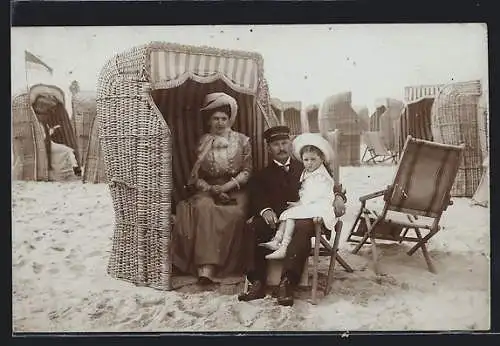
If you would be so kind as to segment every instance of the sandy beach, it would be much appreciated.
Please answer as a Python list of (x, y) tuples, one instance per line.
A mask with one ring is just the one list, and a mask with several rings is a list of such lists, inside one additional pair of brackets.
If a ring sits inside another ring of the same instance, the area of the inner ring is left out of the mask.
[[(215, 291), (204, 292), (189, 282), (175, 291), (165, 292), (133, 285), (110, 278), (105, 272), (112, 241), (114, 217), (111, 198), (106, 184), (83, 184), (79, 181), (64, 183), (51, 183), (14, 181), (12, 187), (13, 328), (15, 332), (194, 331), (305, 331), (410, 330), (484, 330), (490, 327), (490, 270), (489, 209), (472, 205), (468, 198), (453, 198), (454, 204), (445, 212), (441, 222), (442, 230), (429, 242), (429, 249), (438, 273), (430, 274), (420, 251), (409, 257), (405, 252), (410, 245), (381, 244), (380, 277), (372, 271), (370, 245), (366, 246), (356, 255), (349, 253), (353, 246), (343, 241), (340, 246), (342, 255), (354, 269), (355, 273), (347, 273), (338, 265), (331, 295), (321, 298), (319, 305), (311, 305), (308, 291), (299, 292), (294, 307), (280, 307), (271, 296), (259, 301), (239, 302), (236, 295), (243, 287), (242, 279), (230, 280)], [(341, 180), (347, 189), (348, 199), (347, 212), (343, 219), (345, 239), (359, 207), (358, 196), (383, 188), (392, 181), (395, 166), (341, 167)], [(327, 260), (323, 259), (321, 264), (326, 270)]]

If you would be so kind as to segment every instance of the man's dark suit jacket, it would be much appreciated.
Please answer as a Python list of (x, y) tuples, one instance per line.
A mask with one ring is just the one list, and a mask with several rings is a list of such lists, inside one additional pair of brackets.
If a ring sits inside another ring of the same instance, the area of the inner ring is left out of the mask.
[(259, 215), (262, 210), (266, 208), (270, 208), (279, 216), (287, 207), (287, 202), (294, 202), (299, 200), (300, 177), (304, 167), (300, 161), (291, 158), (289, 171), (287, 172), (273, 161), (270, 162), (268, 166), (255, 174), (250, 180), (249, 184), (251, 207), (252, 215)]

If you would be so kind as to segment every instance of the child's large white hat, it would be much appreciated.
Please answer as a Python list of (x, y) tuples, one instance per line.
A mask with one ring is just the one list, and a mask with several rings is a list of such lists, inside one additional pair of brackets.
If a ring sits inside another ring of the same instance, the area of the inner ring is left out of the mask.
[(320, 135), (315, 133), (305, 133), (296, 137), (293, 141), (293, 154), (298, 160), (302, 161), (301, 157), (300, 152), (304, 146), (309, 145), (315, 146), (322, 151), (324, 156), (327, 163), (331, 163), (334, 158), (334, 152), (332, 147), (327, 140)]

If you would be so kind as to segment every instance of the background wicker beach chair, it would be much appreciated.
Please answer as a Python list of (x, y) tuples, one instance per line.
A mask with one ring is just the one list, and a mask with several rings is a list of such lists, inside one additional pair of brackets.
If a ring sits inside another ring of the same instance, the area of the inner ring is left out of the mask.
[(387, 149), (393, 153), (396, 153), (399, 148), (398, 144), (399, 134), (399, 128), (397, 122), (400, 117), (404, 105), (401, 101), (393, 99), (388, 98), (384, 100), (385, 111), (380, 117), (380, 131), (385, 145)]
[(399, 128), (396, 140), (398, 148), (395, 151), (401, 155), (407, 136), (410, 135), (414, 138), (432, 141), (433, 139), (431, 128), (431, 113), (432, 105), (434, 101), (434, 97), (430, 96), (424, 96), (422, 98), (408, 102), (405, 106), (396, 124)]
[(444, 86), (436, 98), (432, 107), (431, 116), (431, 127), (434, 141), (441, 143), (453, 145), (465, 144), (463, 159), (459, 168), (456, 180), (451, 191), (451, 196), (472, 197), (480, 182), (483, 171), (482, 164), (485, 158), (483, 154), (485, 150), (480, 145), (487, 142), (480, 139), (485, 134), (480, 129), (480, 123), (485, 121), (484, 117), (486, 106), (480, 102), (481, 90), (480, 80), (455, 83)]
[(435, 98), (436, 96), (445, 85), (443, 84), (436, 84), (434, 85), (420, 85), (408, 86), (404, 88), (404, 99), (405, 103), (410, 103), (419, 100), (423, 98)]
[(88, 139), (88, 143), (85, 156), (85, 167), (83, 171), (82, 178), (83, 183), (95, 183), (93, 184), (103, 183), (107, 182), (105, 166), (104, 155), (101, 147), (99, 135), (99, 129), (98, 120), (95, 116), (90, 123), (90, 134)]
[(488, 207), (489, 203), (490, 188), (489, 169), (489, 157), (486, 157), (483, 163), (483, 174), (480, 182), (472, 198), (472, 205), (479, 205), (484, 207)]
[(363, 106), (353, 106), (354, 111), (357, 113), (359, 119), (360, 129), (363, 133), (365, 131), (370, 131), (370, 120), (369, 111), (367, 107)]
[(113, 277), (141, 285), (166, 290), (175, 288), (171, 267), (170, 248), (172, 212), (176, 202), (186, 197), (187, 193), (184, 188), (195, 160), (195, 151), (200, 137), (203, 133), (201, 116), (199, 109), (206, 94), (212, 92), (225, 92), (236, 98), (239, 108), (234, 128), (252, 138), (252, 145), (254, 169), (259, 169), (267, 163), (267, 155), (264, 145), (263, 132), (272, 121), (268, 119), (270, 103), (268, 91), (263, 80), (263, 60), (261, 54), (156, 42), (134, 48), (118, 55), (108, 61), (100, 74), (97, 103), (97, 115), (99, 132), (108, 180), (115, 210), (115, 230), (108, 272)]
[(351, 106), (351, 92), (344, 92), (328, 97), (323, 103), (320, 111), (319, 120), (320, 133), (331, 141), (328, 134), (336, 129), (340, 130), (339, 149), (339, 166), (355, 166), (360, 164), (361, 129), (358, 116)]
[(288, 101), (286, 102), (282, 102), (283, 116), (282, 123), (290, 128), (290, 133), (292, 137), (301, 134), (303, 130), (302, 128), (301, 113), (302, 106), (300, 101)]
[(307, 125), (308, 132), (314, 133), (318, 133), (320, 132), (319, 127), (319, 105), (315, 104), (311, 105), (309, 105), (305, 110)]
[(380, 118), (382, 114), (386, 111), (386, 107), (382, 105), (379, 105), (374, 112), (370, 117), (370, 120), (369, 131), (380, 131)]
[(281, 100), (277, 98), (271, 98), (270, 100), (271, 104), (271, 108), (278, 119), (280, 125), (283, 125), (283, 105)]
[[(53, 85), (39, 84), (31, 86), (29, 93), (30, 104), (40, 123), (45, 126), (52, 128), (58, 125), (61, 126), (51, 135), (51, 140), (56, 143), (63, 144), (74, 150), (76, 160), (81, 166), (81, 158), (79, 154), (77, 142), (73, 128), (67, 111), (65, 107), (65, 99), (63, 91), (58, 87)], [(46, 145), (48, 145), (48, 137), (46, 137)], [(50, 150), (46, 149), (50, 157)]]
[[(378, 275), (376, 239), (395, 241), (400, 243), (404, 241), (418, 243), (407, 252), (410, 256), (417, 250), (421, 248), (429, 270), (434, 273), (435, 269), (426, 248), (427, 243), (440, 229), (439, 223), (443, 212), (452, 203), (450, 199), (450, 192), (457, 173), (463, 151), (463, 146), (447, 145), (408, 137), (404, 149), (393, 183), (385, 189), (365, 196), (360, 197), (361, 207), (354, 222), (347, 240), (358, 243), (352, 252), (357, 253), (369, 238), (372, 246), (372, 252), (374, 264), (374, 270)], [(378, 213), (367, 208), (366, 202), (374, 198), (383, 196), (385, 202), (383, 210)], [(414, 230), (415, 236), (408, 236), (409, 230)], [(421, 230), (426, 230), (427, 234), (422, 236)]]
[(96, 93), (93, 91), (79, 91), (72, 94), (72, 98), (71, 102), (72, 106), (72, 116), (71, 121), (75, 134), (79, 151), (79, 156), (81, 159), (81, 166), (85, 168), (85, 163), (87, 156), (89, 141), (91, 130), (91, 126), (96, 116), (97, 109), (96, 100)]
[(48, 160), (44, 136), (44, 130), (42, 126), (39, 122), (31, 106), (28, 92), (23, 92), (14, 96), (12, 103), (12, 143), (14, 159), (13, 180), (49, 181), (48, 168)]
[(272, 127), (276, 126), (281, 125), (281, 121), (273, 106), (269, 91), (268, 83), (266, 79), (262, 77), (261, 88), (262, 93), (261, 98), (261, 105), (264, 110), (264, 113), (268, 115), (265, 118), (267, 128), (268, 127)]

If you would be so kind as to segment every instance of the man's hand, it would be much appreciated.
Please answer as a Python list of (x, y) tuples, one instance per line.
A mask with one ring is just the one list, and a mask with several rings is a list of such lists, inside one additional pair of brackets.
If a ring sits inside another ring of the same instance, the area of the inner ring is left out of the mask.
[(262, 216), (265, 221), (272, 229), (276, 229), (276, 226), (278, 222), (278, 218), (276, 214), (273, 210), (269, 209), (262, 213)]
[(335, 196), (333, 204), (334, 212), (336, 217), (340, 217), (344, 215), (345, 213), (345, 205), (344, 201), (341, 196)]

